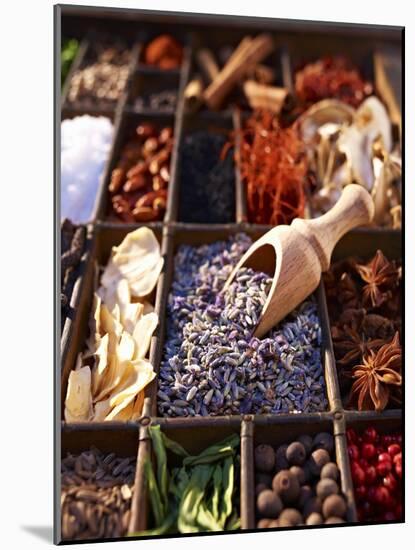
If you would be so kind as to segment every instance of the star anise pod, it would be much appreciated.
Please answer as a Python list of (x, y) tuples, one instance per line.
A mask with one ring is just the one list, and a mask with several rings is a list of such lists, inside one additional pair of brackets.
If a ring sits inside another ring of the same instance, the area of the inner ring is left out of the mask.
[(357, 288), (355, 283), (351, 277), (346, 271), (341, 276), (336, 290), (339, 303), (342, 304), (344, 309), (355, 309), (359, 307), (359, 297)]
[(399, 278), (399, 269), (397, 269), (395, 263), (388, 260), (380, 250), (377, 251), (373, 259), (366, 265), (360, 264), (356, 264), (355, 269), (366, 283), (362, 290), (364, 304), (374, 307), (379, 307), (391, 297), (390, 289), (395, 285)]
[(402, 383), (401, 370), (401, 347), (399, 341), (399, 336), (397, 332), (392, 341), (384, 345), (376, 352), (369, 350), (368, 354), (363, 357), (363, 364), (356, 366), (352, 371), (352, 376), (355, 380), (351, 390), (351, 400), (358, 398), (358, 411), (369, 410), (383, 411), (388, 404), (392, 387), (400, 388)]
[(338, 358), (337, 363), (342, 366), (347, 366), (358, 361), (361, 361), (363, 355), (370, 350), (376, 350), (380, 348), (385, 340), (375, 339), (372, 340), (368, 339), (355, 328), (357, 327), (344, 325), (343, 327), (332, 327), (331, 331), (332, 335), (336, 358)]

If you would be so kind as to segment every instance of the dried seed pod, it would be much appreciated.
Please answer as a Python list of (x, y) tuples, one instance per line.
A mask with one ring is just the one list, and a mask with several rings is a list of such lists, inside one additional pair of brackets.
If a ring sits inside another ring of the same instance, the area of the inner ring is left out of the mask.
[(140, 124), (136, 129), (136, 133), (140, 139), (144, 140), (154, 136), (156, 134), (156, 130), (154, 126), (154, 125), (148, 123), (146, 124)]
[(173, 129), (170, 127), (165, 127), (160, 131), (159, 136), (159, 142), (162, 144), (167, 144), (173, 137)]
[(122, 187), (123, 181), (125, 177), (125, 171), (121, 168), (115, 168), (111, 173), (111, 178), (109, 186), (109, 190), (112, 194), (116, 192)]
[(316, 476), (320, 475), (320, 473), (324, 465), (330, 462), (330, 455), (325, 449), (319, 448), (312, 453), (308, 462), (310, 469), (311, 473)]
[(278, 519), (279, 523), (281, 527), (295, 526), (303, 523), (303, 517), (297, 509), (291, 508), (285, 508), (281, 513)]
[(297, 441), (290, 444), (287, 448), (286, 452), (286, 456), (287, 460), (290, 465), (294, 465), (301, 466), (305, 462), (306, 456), (306, 451), (304, 447), (300, 442)]
[(300, 492), (300, 485), (296, 476), (292, 474), (289, 470), (282, 470), (278, 473), (277, 473), (273, 479), (272, 486), (274, 491), (279, 494), (281, 498), (285, 504), (293, 504), (298, 499)]
[(258, 471), (265, 473), (269, 473), (273, 471), (275, 464), (275, 455), (274, 451), (272, 447), (268, 445), (263, 444), (259, 445), (255, 448), (255, 466)]
[(158, 217), (158, 212), (151, 207), (136, 207), (133, 211), (132, 213), (135, 221), (139, 222), (152, 221), (157, 219)]
[(156, 152), (158, 148), (159, 144), (157, 138), (153, 137), (148, 137), (145, 141), (143, 145), (142, 152), (144, 157), (147, 158)]
[(336, 482), (331, 479), (327, 478), (325, 479), (321, 479), (318, 483), (316, 487), (316, 491), (317, 495), (323, 500), (330, 495), (339, 493), (339, 488)]
[(333, 516), (341, 518), (345, 518), (347, 510), (346, 502), (342, 496), (337, 494), (332, 494), (326, 498), (323, 504), (322, 508), (323, 516), (327, 519)]
[(283, 505), (280, 498), (277, 493), (271, 490), (267, 489), (259, 494), (257, 498), (257, 509), (259, 514), (264, 517), (271, 518), (277, 518), (283, 508)]
[(148, 162), (140, 160), (128, 171), (126, 175), (128, 179), (133, 178), (137, 176), (143, 176), (147, 170), (148, 168)]
[(315, 512), (313, 513), (312, 513), (308, 516), (306, 521), (306, 525), (319, 525), (324, 523), (324, 520), (321, 514)]
[(336, 481), (340, 478), (340, 474), (339, 470), (337, 466), (338, 465), (333, 462), (328, 462), (328, 463), (324, 465), (321, 471), (320, 477), (323, 479), (327, 478)]

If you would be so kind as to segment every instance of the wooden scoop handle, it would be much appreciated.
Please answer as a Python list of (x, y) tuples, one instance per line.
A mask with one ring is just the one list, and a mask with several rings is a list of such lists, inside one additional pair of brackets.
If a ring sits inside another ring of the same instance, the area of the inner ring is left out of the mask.
[(328, 270), (330, 265), (331, 255), (335, 246), (341, 238), (345, 234), (352, 229), (359, 226), (369, 224), (373, 218), (374, 214), (374, 204), (371, 196), (365, 188), (360, 185), (354, 184), (348, 184), (344, 189), (340, 198), (334, 206), (327, 213), (320, 217), (312, 220), (295, 219), (292, 223), (293, 227), (307, 237), (312, 244), (319, 258), (323, 272)]

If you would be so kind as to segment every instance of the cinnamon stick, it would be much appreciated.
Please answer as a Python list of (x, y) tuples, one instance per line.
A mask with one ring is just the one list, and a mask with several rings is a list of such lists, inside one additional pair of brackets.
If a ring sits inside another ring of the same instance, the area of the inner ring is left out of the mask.
[(215, 78), (205, 91), (204, 95), (204, 99), (207, 105), (212, 109), (218, 109), (226, 96), (237, 82), (243, 77), (252, 66), (258, 63), (272, 52), (274, 45), (271, 35), (267, 34), (262, 34), (253, 39), (249, 37), (244, 38), (232, 55), (224, 67)]
[(273, 87), (258, 83), (252, 80), (249, 80), (244, 83), (243, 89), (251, 107), (254, 108), (265, 108), (277, 114), (279, 114), (287, 101), (289, 94), (287, 88), (277, 87)]
[(220, 71), (218, 64), (217, 64), (213, 54), (210, 49), (204, 48), (198, 51), (196, 55), (197, 61), (199, 66), (206, 78), (209, 83), (214, 80)]

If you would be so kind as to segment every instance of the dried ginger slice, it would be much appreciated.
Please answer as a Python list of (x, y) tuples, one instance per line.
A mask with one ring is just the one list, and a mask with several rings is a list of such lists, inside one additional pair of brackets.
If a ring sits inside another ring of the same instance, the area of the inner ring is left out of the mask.
[(87, 421), (91, 419), (92, 413), (91, 379), (91, 371), (88, 365), (75, 370), (72, 370), (69, 375), (65, 405), (64, 417), (67, 422), (76, 422)]

